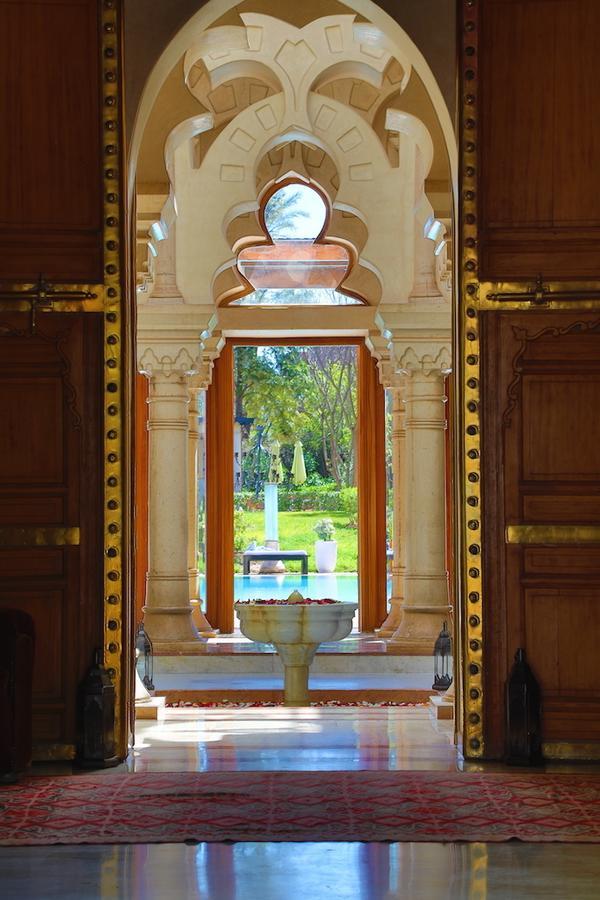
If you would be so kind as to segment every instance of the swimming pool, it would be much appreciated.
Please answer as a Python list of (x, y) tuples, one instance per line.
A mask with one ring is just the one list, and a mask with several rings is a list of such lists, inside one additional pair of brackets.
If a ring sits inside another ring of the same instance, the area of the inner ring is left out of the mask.
[[(351, 602), (358, 602), (358, 576), (354, 574), (313, 574), (305, 575), (284, 573), (279, 575), (274, 574), (264, 575), (245, 575), (235, 574), (234, 579), (234, 596), (236, 600), (279, 598), (285, 598), (294, 590), (300, 591), (303, 595), (318, 599), (331, 598)], [(200, 597), (205, 600), (205, 579), (200, 577)], [(391, 579), (388, 578), (388, 598), (391, 591)]]

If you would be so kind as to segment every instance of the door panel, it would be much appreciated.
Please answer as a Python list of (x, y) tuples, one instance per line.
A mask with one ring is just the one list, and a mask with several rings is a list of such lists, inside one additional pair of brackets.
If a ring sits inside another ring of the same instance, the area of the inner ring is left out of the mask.
[(100, 106), (100, 44), (97, 0), (0, 0), (0, 111), (3, 133), (0, 150), (0, 279), (35, 281), (41, 271), (50, 281), (98, 282), (102, 280), (102, 178), (89, 176), (92, 172), (100, 176), (102, 141)]
[[(574, 742), (594, 741), (600, 734), (600, 690), (598, 686), (598, 643), (600, 636), (600, 536), (588, 528), (597, 524), (600, 502), (600, 319), (593, 313), (512, 311), (482, 315), (482, 387), (486, 396), (482, 441), (485, 452), (500, 461), (501, 477), (492, 468), (484, 469), (485, 502), (498, 518), (495, 527), (484, 530), (486, 597), (495, 614), (487, 617), (487, 638), (491, 653), (499, 649), (502, 661), (495, 671), (491, 667), (486, 687), (490, 719), (497, 721), (503, 707), (504, 683), (517, 647), (523, 647), (542, 688), (544, 741)], [(501, 729), (498, 723), (491, 739), (500, 753)], [(507, 535), (508, 526), (534, 526), (531, 532), (515, 529), (515, 536)]]
[(55, 313), (41, 316), (35, 334), (29, 331), (29, 315), (2, 313), (0, 336), (0, 407), (4, 415), (0, 446), (0, 605), (24, 610), (33, 617), (36, 633), (34, 680), (34, 739), (38, 756), (57, 752), (56, 746), (70, 754), (75, 743), (77, 685), (91, 661), (95, 645), (102, 645), (101, 476), (101, 383), (102, 315)]
[(600, 168), (594, 163), (600, 153), (600, 116), (584, 112), (596, 108), (595, 73), (597, 65), (597, 36), (600, 30), (600, 4), (595, 0), (480, 0), (481, 31), (480, 94), (481, 157), (484, 161), (479, 193), (482, 280), (533, 279), (540, 271), (547, 278), (596, 278), (600, 267), (600, 211), (597, 200), (600, 189)]

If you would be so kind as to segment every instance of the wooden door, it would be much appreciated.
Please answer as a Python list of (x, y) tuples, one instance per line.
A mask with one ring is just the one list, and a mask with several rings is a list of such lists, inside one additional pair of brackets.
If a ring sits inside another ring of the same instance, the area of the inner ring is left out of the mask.
[(29, 314), (0, 314), (0, 407), (2, 414), (0, 444), (0, 605), (25, 611), (33, 617), (36, 634), (34, 678), (34, 738), (37, 756), (72, 755), (76, 739), (76, 688), (91, 661), (93, 646), (102, 646), (102, 561), (98, 550), (101, 545), (102, 459), (101, 452), (102, 316), (65, 314), (44, 315), (32, 335)]
[(73, 756), (78, 685), (97, 648), (102, 648), (105, 666), (116, 687), (116, 732), (119, 755), (127, 752), (128, 728), (126, 701), (132, 681), (128, 599), (129, 517), (127, 487), (129, 364), (131, 345), (123, 287), (125, 195), (120, 172), (121, 141), (120, 0), (0, 0), (0, 314), (0, 602), (32, 613), (36, 628), (34, 732), (37, 756), (61, 758)]
[(494, 666), (489, 671), (487, 694), (491, 740), (501, 743), (504, 711), (504, 684), (517, 648), (523, 647), (542, 689), (544, 742), (548, 745), (567, 744), (582, 748), (600, 739), (600, 695), (597, 660), (600, 614), (600, 371), (600, 318), (599, 314), (564, 312), (487, 313), (482, 316), (482, 338), (487, 351), (481, 383), (487, 400), (483, 416), (483, 442), (488, 463), (484, 470), (484, 493), (488, 515), (495, 522), (486, 531), (484, 567), (487, 574), (485, 595), (489, 612), (486, 618), (486, 645), (492, 649)]
[(600, 5), (596, 0), (460, 0), (462, 40), (460, 68), (461, 159), (459, 361), (461, 399), (459, 417), (461, 501), (461, 616), (464, 641), (465, 752), (470, 756), (502, 757), (506, 742), (505, 682), (517, 647), (524, 647), (543, 691), (543, 743), (548, 756), (600, 757), (598, 650), (600, 643), (600, 362), (600, 103), (595, 91)]

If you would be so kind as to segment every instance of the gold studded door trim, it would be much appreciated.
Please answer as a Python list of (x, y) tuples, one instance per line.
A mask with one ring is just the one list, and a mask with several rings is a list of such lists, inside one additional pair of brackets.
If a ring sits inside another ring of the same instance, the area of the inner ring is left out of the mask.
[(116, 687), (116, 709), (115, 730), (119, 755), (125, 755), (127, 742), (127, 725), (124, 707), (125, 681), (124, 653), (126, 649), (124, 633), (124, 549), (123, 533), (124, 475), (123, 458), (126, 445), (124, 431), (124, 397), (123, 268), (122, 177), (121, 163), (122, 147), (122, 86), (120, 32), (120, 0), (102, 0), (102, 78), (104, 202), (104, 502), (104, 663)]
[(484, 757), (483, 684), (484, 648), (483, 644), (482, 549), (481, 539), (482, 517), (480, 415), (480, 343), (478, 298), (477, 203), (476, 189), (478, 124), (477, 120), (478, 28), (479, 13), (477, 0), (462, 0), (461, 18), (460, 103), (460, 140), (459, 263), (460, 267), (458, 325), (460, 395), (459, 426), (461, 433), (458, 443), (460, 481), (459, 542), (460, 548), (459, 596), (463, 597), (462, 615), (464, 708), (463, 751), (468, 758)]

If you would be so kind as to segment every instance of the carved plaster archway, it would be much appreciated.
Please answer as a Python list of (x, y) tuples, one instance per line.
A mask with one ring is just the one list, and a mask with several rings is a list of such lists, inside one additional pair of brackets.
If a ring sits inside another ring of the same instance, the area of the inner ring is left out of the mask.
[[(418, 71), (423, 82), (431, 85), (431, 73), (410, 41), (400, 38), (397, 24), (385, 16), (390, 31), (354, 21), (353, 15), (326, 16), (299, 29), (272, 16), (242, 13), (242, 25), (208, 28), (184, 49), (179, 34), (160, 60), (162, 65), (175, 46), (186, 51), (182, 71), (191, 92), (205, 102), (217, 91), (221, 109), (177, 123), (165, 145), (165, 162), (172, 186), (161, 215), (151, 291), (139, 296), (139, 349), (141, 370), (152, 360), (152, 379), (171, 379), (171, 372), (155, 370), (159, 359), (173, 359), (177, 340), (203, 372), (202, 383), (206, 385), (223, 334), (344, 334), (361, 336), (378, 362), (381, 382), (395, 389), (400, 378), (405, 382), (415, 466), (423, 455), (425, 430), (432, 431), (432, 466), (443, 485), (443, 378), (450, 365), (450, 290), (445, 268), (444, 223), (437, 223), (424, 184), (434, 157), (431, 132), (419, 116), (395, 103), (410, 83), (411, 70)], [(262, 193), (272, 184), (291, 175), (317, 183), (329, 198), (338, 230), (352, 243), (370, 307), (320, 310), (318, 323), (296, 311), (261, 315), (260, 329), (248, 308), (224, 309), (214, 302), (236, 283), (235, 264), (238, 247), (260, 231), (256, 216)], [(418, 552), (409, 557), (411, 579), (419, 587), (411, 615), (426, 626), (422, 632), (398, 636), (422, 651), (431, 637), (431, 625), (444, 605), (443, 532), (439, 502), (432, 506), (435, 573), (424, 572)], [(448, 128), (449, 118), (435, 84), (432, 89), (448, 151), (454, 181), (456, 156)], [(328, 161), (327, 177), (299, 153), (292, 162), (291, 147), (302, 147)], [(208, 6), (215, 10), (221, 5), (213, 0), (191, 21), (198, 26)], [(433, 594), (429, 609), (422, 596), (430, 584)], [(352, 102), (352, 82), (363, 101)], [(351, 7), (377, 7), (357, 0)], [(161, 341), (169, 345), (169, 353), (161, 353)], [(225, 108), (229, 89), (232, 113)], [(279, 171), (269, 171), (280, 156)]]

